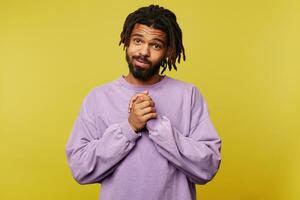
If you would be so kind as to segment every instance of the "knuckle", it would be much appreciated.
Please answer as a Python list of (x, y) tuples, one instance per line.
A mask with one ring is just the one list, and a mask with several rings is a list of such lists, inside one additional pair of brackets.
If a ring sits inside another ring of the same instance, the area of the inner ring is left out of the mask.
[(149, 106), (151, 105), (151, 102), (148, 100), (146, 105)]
[(137, 105), (133, 105), (132, 108), (135, 112), (138, 110), (138, 106)]
[(141, 115), (140, 111), (137, 110), (135, 113), (137, 117), (140, 117)]
[(151, 107), (148, 107), (145, 109), (146, 113), (147, 113), (151, 111)]

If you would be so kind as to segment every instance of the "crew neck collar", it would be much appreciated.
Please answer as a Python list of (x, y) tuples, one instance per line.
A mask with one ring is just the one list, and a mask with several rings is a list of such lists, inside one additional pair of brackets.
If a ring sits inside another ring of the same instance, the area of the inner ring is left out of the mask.
[(168, 82), (166, 81), (170, 78), (168, 76), (164, 75), (162, 79), (158, 82), (154, 84), (150, 85), (135, 85), (128, 82), (126, 80), (124, 75), (121, 75), (118, 81), (119, 83), (129, 89), (138, 91), (142, 91), (146, 90), (153, 89), (160, 87), (163, 83)]

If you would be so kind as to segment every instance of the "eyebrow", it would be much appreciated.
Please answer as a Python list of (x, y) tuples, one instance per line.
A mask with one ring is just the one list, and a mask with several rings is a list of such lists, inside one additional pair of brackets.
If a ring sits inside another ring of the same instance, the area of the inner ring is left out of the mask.
[[(152, 40), (158, 41), (162, 43), (164, 46), (165, 44), (166, 43), (162, 40), (158, 38), (153, 38)], [(133, 33), (132, 36), (136, 36), (144, 38), (144, 36), (140, 34), (136, 33)]]

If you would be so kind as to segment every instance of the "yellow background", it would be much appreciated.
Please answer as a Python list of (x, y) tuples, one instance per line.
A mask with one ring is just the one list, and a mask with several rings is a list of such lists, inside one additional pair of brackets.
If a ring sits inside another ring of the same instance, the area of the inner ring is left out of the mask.
[(138, 8), (155, 2), (175, 12), (182, 29), (187, 61), (178, 65), (178, 72), (167, 72), (167, 75), (195, 84), (207, 99), (212, 120), (223, 141), (222, 153), (223, 159), (220, 170), (213, 181), (204, 186), (197, 186), (198, 199), (209, 200), (300, 200), (300, 130), (299, 126), (300, 96), (300, 55), (300, 2), (296, 0), (255, 0), (249, 1), (233, 0), (193, 1), (189, 0), (167, 1), (105, 1), (95, 0), (77, 1), (0, 0), (0, 107), (1, 111), (0, 164), (0, 199), (60, 200), (98, 199), (99, 185), (79, 185), (72, 179), (65, 157), (65, 146), (83, 98), (94, 86), (106, 83), (117, 78), (122, 74), (127, 74), (127, 66), (122, 48), (118, 46), (119, 37), (126, 15)]

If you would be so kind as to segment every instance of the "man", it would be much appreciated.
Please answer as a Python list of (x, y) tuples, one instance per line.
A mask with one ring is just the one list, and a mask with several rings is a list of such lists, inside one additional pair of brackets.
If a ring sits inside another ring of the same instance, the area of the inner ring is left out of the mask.
[(162, 7), (152, 5), (138, 9), (127, 17), (122, 31), (120, 44), (124, 44), (129, 70), (129, 74), (102, 86), (95, 87), (85, 98), (74, 126), (66, 148), (67, 157), (73, 176), (80, 184), (101, 183), (100, 200), (196, 200), (195, 184), (205, 184), (213, 178), (220, 166), (220, 150), (221, 142), (210, 120), (206, 103), (197, 89), (193, 85), (159, 74), (159, 67), (172, 69), (176, 69), (176, 60), (180, 62), (181, 54), (185, 60), (181, 29), (178, 25), (174, 13)]

